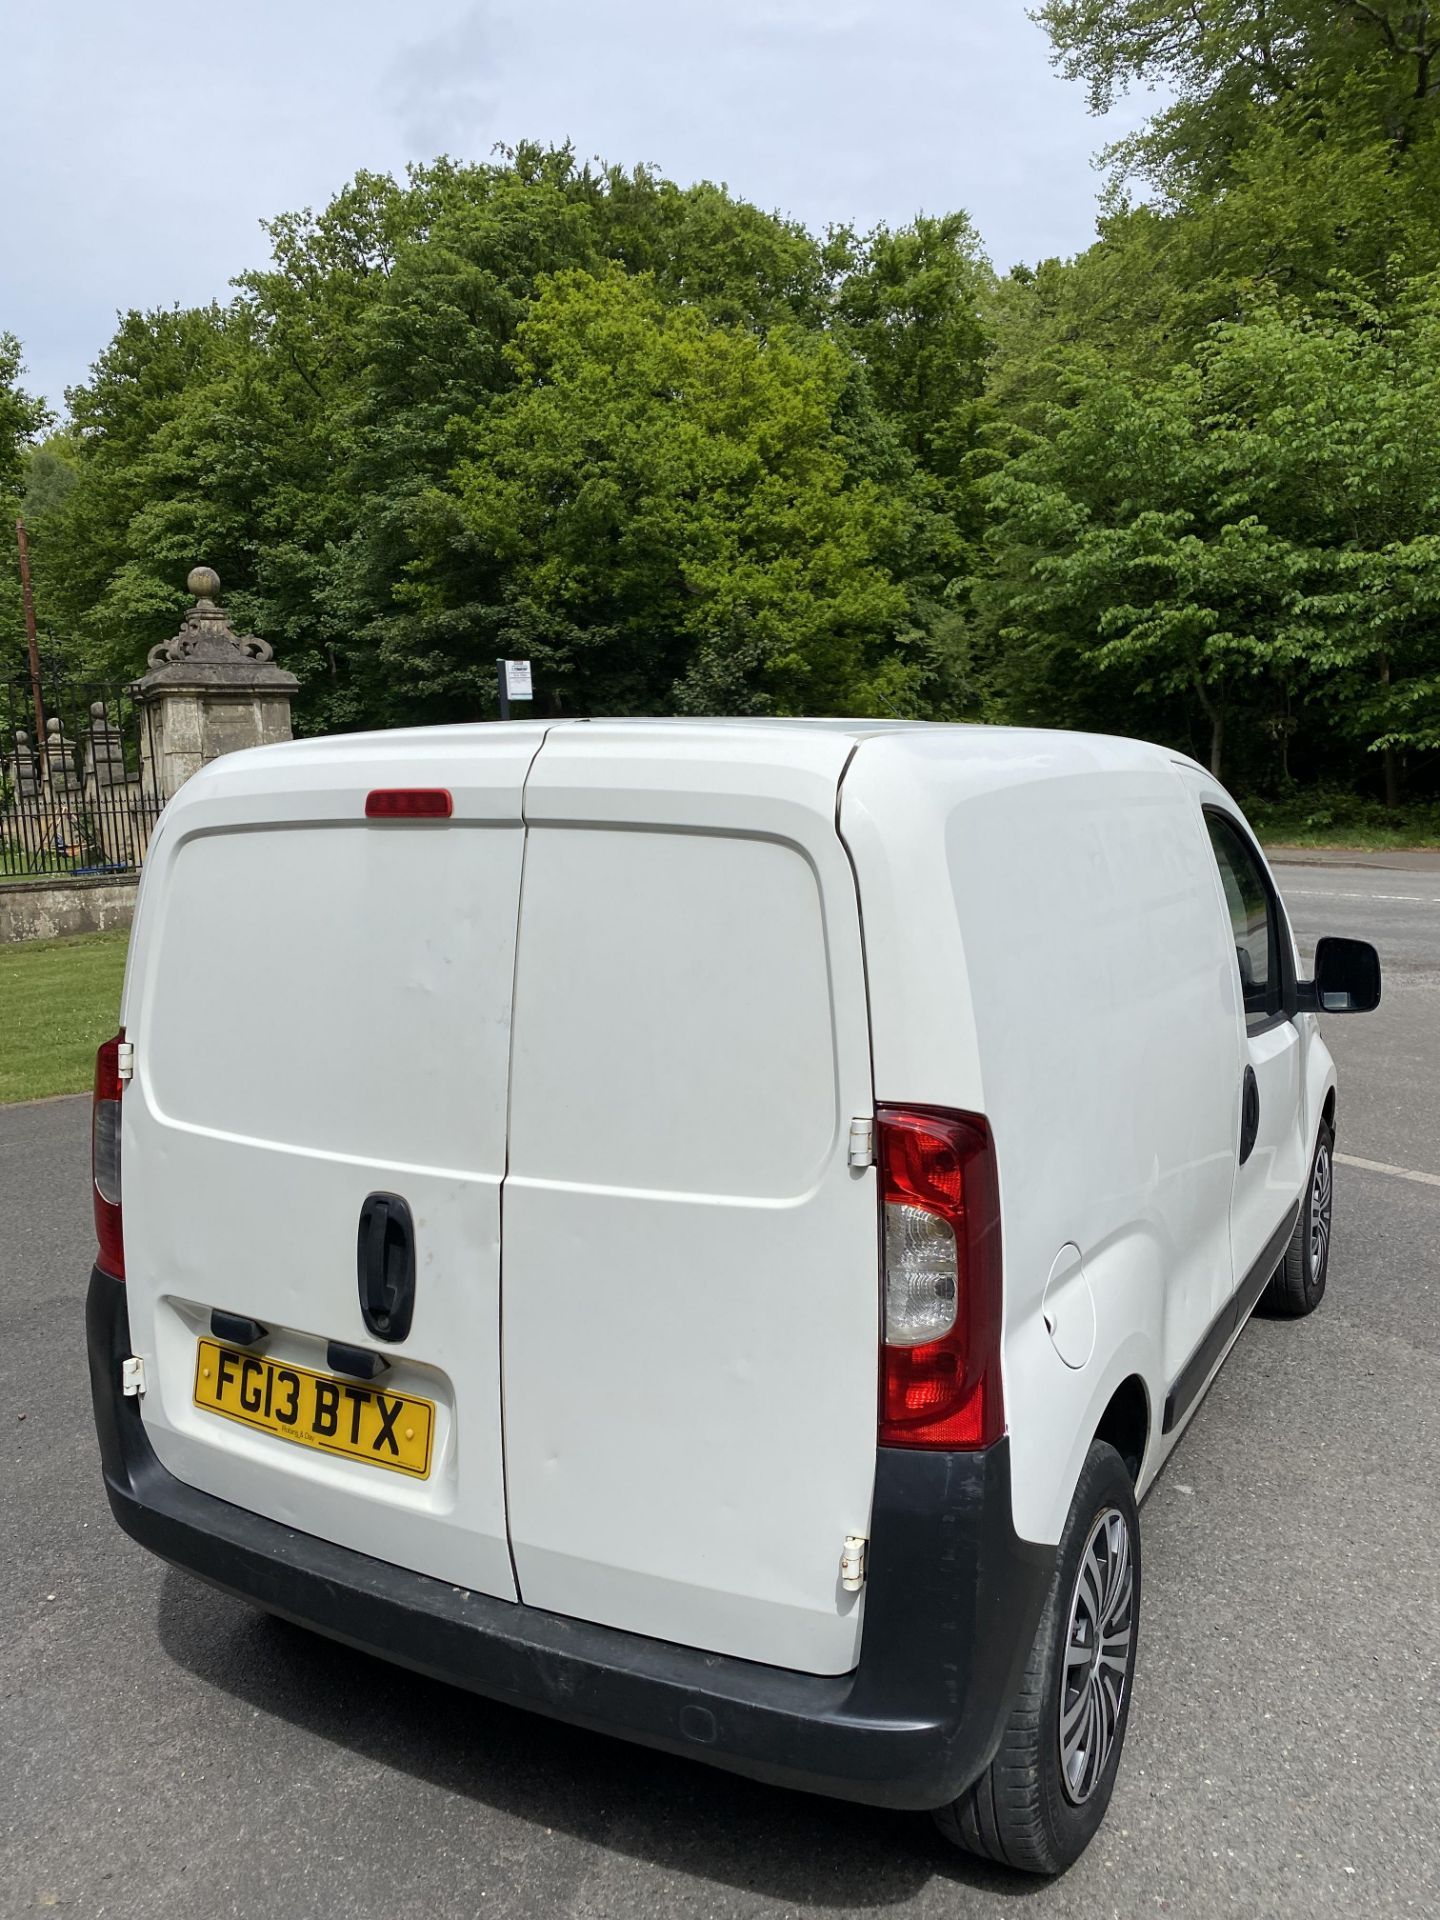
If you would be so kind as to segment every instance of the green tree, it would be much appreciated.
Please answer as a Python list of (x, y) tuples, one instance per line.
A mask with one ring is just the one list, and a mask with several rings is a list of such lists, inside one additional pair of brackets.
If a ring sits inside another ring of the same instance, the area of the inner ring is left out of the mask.
[(10, 557), (0, 569), (0, 632), (7, 645), (19, 643), (23, 635), (23, 611), (13, 525), (22, 508), (31, 444), (53, 419), (49, 408), (19, 385), (24, 372), (21, 345), (14, 335), (0, 331), (0, 535)]
[(968, 573), (971, 544), (978, 540), (983, 522), (974, 469), (990, 343), (983, 308), (995, 281), (968, 216), (958, 213), (939, 218), (922, 217), (903, 229), (878, 228), (861, 243), (848, 246), (833, 306), (846, 340), (866, 368), (871, 395), (920, 473), (927, 477), (930, 503), (945, 519), (951, 543), (946, 557), (951, 573)]
[(1102, 112), (1135, 83), (1163, 87), (1174, 96), (1140, 132), (1111, 151), (1122, 168), (1141, 172), (1174, 196), (1223, 186), (1235, 159), (1273, 112), (1285, 115), (1296, 144), (1326, 136), (1320, 109), (1342, 105), (1351, 119), (1366, 122), (1390, 145), (1401, 150), (1432, 134), (1440, 88), (1440, 11), (1407, 0), (1122, 0), (1045, 0), (1035, 16), (1048, 28), (1062, 71), (1087, 85), (1092, 109)]
[(1360, 297), (1329, 296), (1312, 312), (1295, 303), (1268, 306), (1216, 330), (1195, 358), (1143, 388), (1093, 355), (1075, 356), (1059, 392), (993, 482), (995, 571), (988, 602), (999, 646), (1036, 703), (1104, 708), (1116, 683), (1131, 697), (1192, 701), (1203, 716), (1211, 770), (1222, 772), (1230, 720), (1241, 705), (1284, 747), (1292, 703), (1314, 701), (1339, 714), (1339, 728), (1359, 750), (1381, 756), (1388, 799), (1398, 798), (1400, 753), (1440, 744), (1440, 371), (1440, 289), (1431, 276), (1410, 286), (1389, 314)]
[(516, 383), (477, 420), (452, 484), (425, 501), (430, 564), (416, 570), (408, 598), (434, 627), (444, 618), (448, 556), (461, 551), (491, 575), (493, 597), (469, 608), (485, 637), (430, 662), (463, 689), (475, 661), (522, 649), (535, 658), (542, 682), (579, 711), (854, 711), (885, 642), (906, 618), (906, 597), (884, 560), (904, 537), (907, 501), (851, 474), (843, 404), (854, 370), (838, 344), (794, 328), (757, 332), (713, 321), (695, 306), (666, 304), (652, 279), (611, 269), (599, 275), (571, 270), (546, 283), (506, 352)]
[[(645, 275), (659, 302), (766, 340), (773, 328), (820, 335), (831, 311), (837, 256), (796, 225), (741, 203), (713, 184), (681, 188), (650, 171), (582, 166), (569, 150), (523, 146), (486, 167), (439, 161), (397, 180), (362, 173), (325, 210), (285, 216), (270, 224), (271, 265), (240, 276), (231, 302), (204, 310), (127, 315), (87, 383), (71, 395), (79, 475), (54, 538), (50, 594), (81, 657), (108, 671), (132, 671), (177, 615), (185, 571), (201, 555), (218, 567), (237, 617), (276, 642), (301, 678), (300, 724), (324, 727), (447, 715), (457, 697), (484, 703), (499, 607), (515, 599), (489, 556), (464, 538), (436, 547), (433, 509), (491, 407), (501, 403), (521, 376), (507, 350), (550, 276), (572, 270)], [(914, 465), (873, 404), (849, 393), (854, 459), (881, 485)], [(929, 643), (906, 631), (918, 659)]]
[(24, 450), (51, 421), (50, 411), (43, 402), (27, 394), (19, 384), (23, 369), (21, 345), (12, 333), (0, 332), (0, 495), (12, 498), (22, 489)]
[(1432, 731), (1437, 635), (1431, 603), (1429, 474), (1440, 460), (1426, 356), (1440, 243), (1440, 97), (1428, 10), (1325, 0), (1053, 0), (1040, 10), (1062, 66), (1102, 109), (1130, 86), (1156, 85), (1169, 97), (1136, 136), (1111, 150), (1112, 183), (1096, 243), (1077, 259), (1013, 273), (992, 303), (990, 564), (978, 590), (984, 662), (994, 703), (1009, 713), (1160, 735), (1192, 747), (1250, 787), (1301, 771), (1365, 783), (1382, 767), (1386, 794), (1398, 795), (1404, 762), (1422, 779)]
[(1440, 251), (1440, 137), (1427, 10), (1308, 0), (1055, 0), (1042, 10), (1061, 61), (1102, 106), (1122, 87), (1159, 83), (1168, 99), (1136, 138), (1117, 149), (1097, 242), (1078, 257), (994, 276), (963, 214), (816, 237), (725, 192), (526, 143), (480, 167), (442, 159), (396, 178), (361, 173), (326, 206), (270, 223), (271, 258), (210, 309), (128, 314), (71, 402), (72, 426), (25, 457), (46, 620), (85, 665), (130, 673), (176, 620), (190, 564), (215, 563), (237, 619), (273, 640), (300, 677), (302, 730), (492, 712), (495, 655), (531, 654), (545, 699), (568, 710), (836, 711), (1039, 719), (1150, 734), (1202, 751), (1243, 783), (1309, 775), (1424, 786), (1437, 762), (1432, 473), (1440, 464), (1432, 374)]

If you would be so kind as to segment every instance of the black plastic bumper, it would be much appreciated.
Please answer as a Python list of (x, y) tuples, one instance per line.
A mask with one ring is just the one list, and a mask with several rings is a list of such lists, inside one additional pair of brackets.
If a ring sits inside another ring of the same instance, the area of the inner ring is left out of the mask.
[(879, 1450), (860, 1664), (847, 1676), (811, 1676), (679, 1646), (470, 1592), (293, 1530), (181, 1483), (160, 1464), (146, 1435), (136, 1400), (120, 1394), (120, 1361), (130, 1353), (125, 1286), (96, 1270), (88, 1289), (87, 1324), (92, 1390), (107, 1493), (117, 1520), (132, 1537), (168, 1561), (237, 1596), (361, 1649), (491, 1697), (775, 1783), (885, 1806), (920, 1809), (946, 1804), (976, 1778), (994, 1754), (1038, 1622), (1054, 1563), (1054, 1551), (1019, 1541), (1013, 1532), (1007, 1444), (969, 1455)]

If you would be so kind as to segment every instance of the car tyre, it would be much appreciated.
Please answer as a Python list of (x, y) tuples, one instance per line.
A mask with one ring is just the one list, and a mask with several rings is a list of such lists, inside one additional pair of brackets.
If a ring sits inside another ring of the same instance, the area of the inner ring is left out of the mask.
[(1260, 1299), (1261, 1312), (1285, 1317), (1300, 1318), (1314, 1311), (1324, 1296), (1328, 1271), (1333, 1193), (1333, 1132), (1327, 1123), (1321, 1121), (1308, 1184), (1297, 1223), (1283, 1259)]
[(1139, 1524), (1133, 1484), (1119, 1453), (1099, 1440), (1088, 1451), (1060, 1543), (1055, 1571), (1021, 1685), (996, 1754), (986, 1772), (963, 1795), (933, 1816), (949, 1840), (975, 1854), (1032, 1874), (1057, 1875), (1079, 1858), (1101, 1823), (1110, 1800), (1127, 1726), (1137, 1646), (1141, 1581)]

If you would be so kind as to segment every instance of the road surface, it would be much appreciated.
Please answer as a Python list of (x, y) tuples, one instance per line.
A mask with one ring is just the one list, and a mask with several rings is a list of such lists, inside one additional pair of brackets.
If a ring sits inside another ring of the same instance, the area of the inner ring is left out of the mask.
[(1306, 1323), (1253, 1322), (1144, 1509), (1146, 1584), (1134, 1715), (1118, 1788), (1102, 1834), (1077, 1869), (1051, 1886), (1014, 1879), (953, 1853), (925, 1820), (787, 1794), (481, 1702), (271, 1621), (148, 1558), (113, 1525), (100, 1490), (85, 1374), (81, 1309), (91, 1254), (85, 1100), (1, 1111), (0, 1540), (0, 1914), (179, 1916), (536, 1916), (1005, 1915), (1020, 1897), (1034, 1917), (1432, 1915), (1440, 1910), (1440, 913), (1440, 864), (1416, 866), (1287, 865), (1278, 870), (1307, 957), (1318, 932), (1373, 937), (1386, 964), (1385, 1005), (1375, 1017), (1326, 1023), (1341, 1069), (1337, 1210), (1329, 1297)]

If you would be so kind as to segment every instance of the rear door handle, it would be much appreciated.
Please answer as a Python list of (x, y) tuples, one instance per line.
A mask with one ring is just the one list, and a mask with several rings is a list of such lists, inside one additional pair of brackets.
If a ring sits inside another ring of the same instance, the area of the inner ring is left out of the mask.
[(359, 1301), (366, 1328), (378, 1339), (399, 1343), (407, 1338), (413, 1317), (416, 1266), (413, 1222), (408, 1203), (399, 1195), (377, 1191), (366, 1198), (360, 1212), (357, 1247)]

